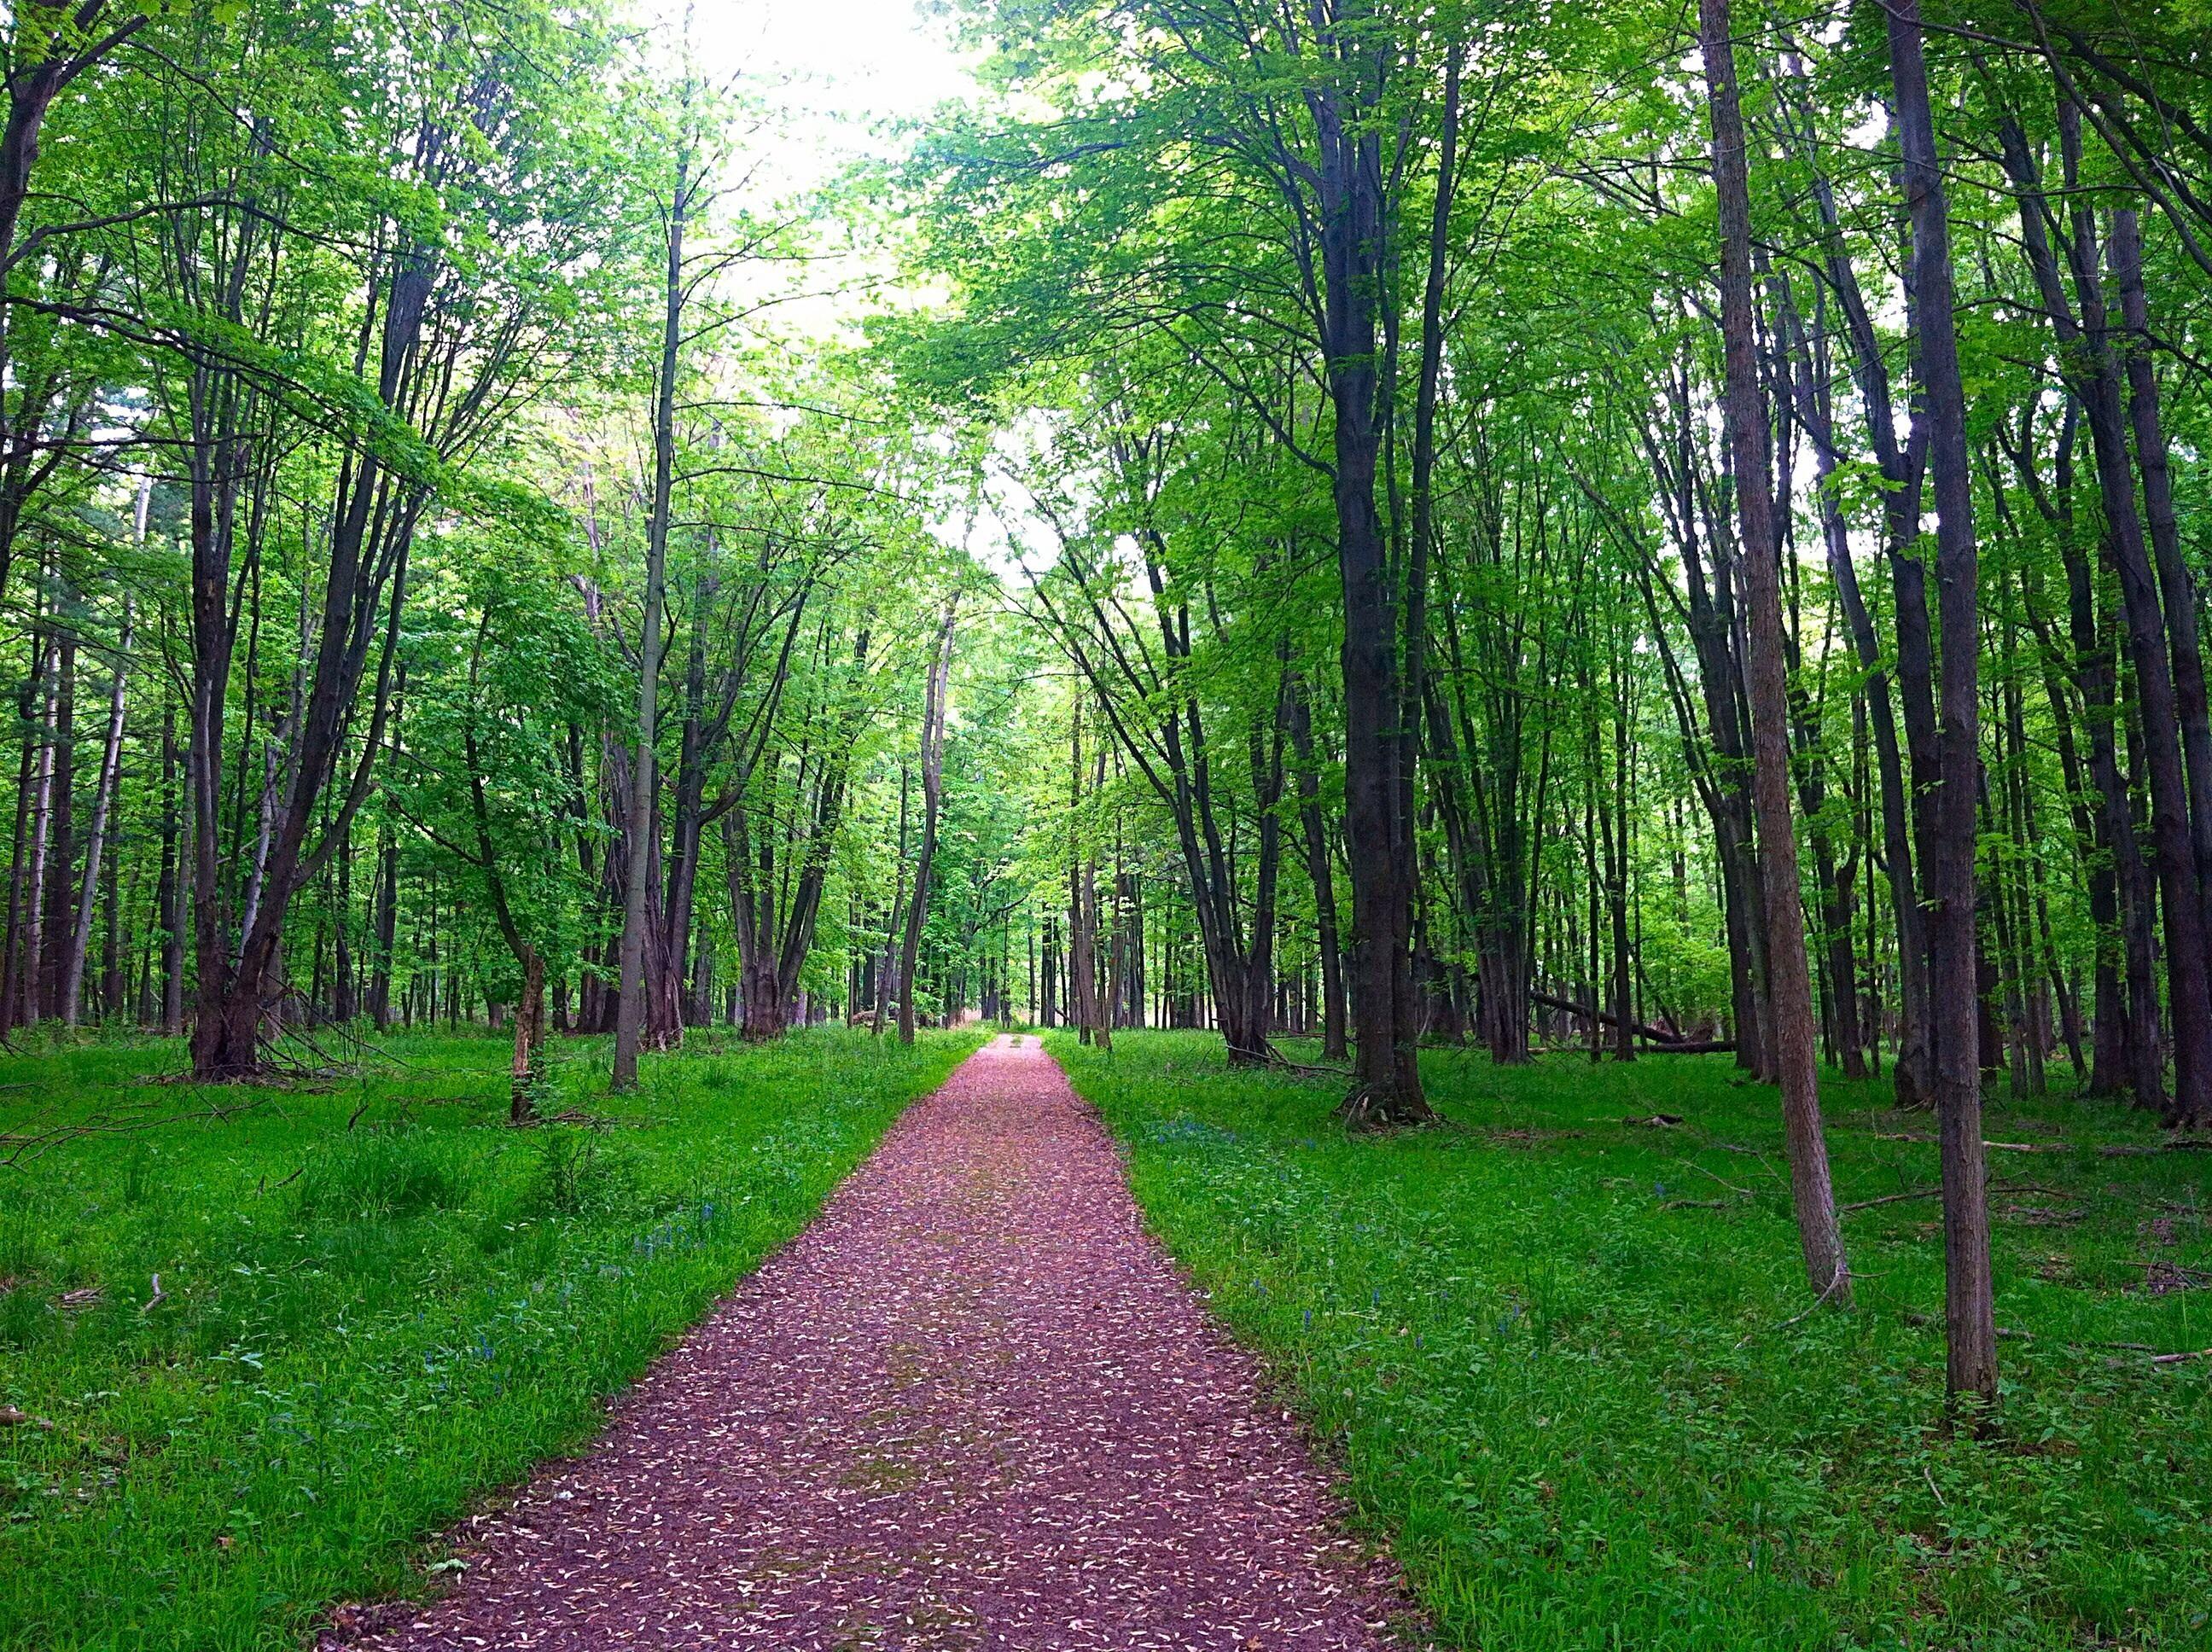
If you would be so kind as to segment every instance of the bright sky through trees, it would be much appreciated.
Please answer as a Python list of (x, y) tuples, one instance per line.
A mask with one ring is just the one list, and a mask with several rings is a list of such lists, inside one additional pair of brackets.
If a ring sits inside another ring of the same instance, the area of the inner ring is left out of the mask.
[(950, 46), (944, 21), (929, 19), (913, 0), (701, 0), (690, 15), (703, 68), (718, 76), (742, 75), (792, 125), (778, 161), (799, 181), (812, 181), (859, 154), (887, 154), (896, 146), (880, 131), (884, 123), (920, 120), (945, 100), (973, 92), (965, 58)]
[[(249, 1352), (272, 1407), (298, 1418), (335, 1338), (417, 1295), (468, 1345), (473, 1301), (377, 1258), (526, 1249), (601, 1222), (615, 1254), (716, 1180), (587, 1169), (659, 1150), (564, 1135), (577, 1114), (686, 1106), (717, 1052), (803, 1046), (861, 1076), (875, 1047), (986, 1023), (1061, 1036), (1076, 1082), (1116, 1102), (1141, 1194), (1261, 1317), (1339, 1434), (1373, 1530), (1431, 1533), (1440, 1638), (1524, 1648), (2205, 1646), (2212, 1088), (2212, 66), (2197, 0), (10, 0), (0, 18), (0, 1576), (40, 1579), (28, 1606), (0, 1583), (0, 1652), (109, 1645), (96, 1618), (174, 1613), (164, 1646), (283, 1647), (349, 1584), (264, 1545), (359, 1528), (258, 1423), (201, 1436)], [(229, 1102), (350, 1076), (437, 1029), (418, 1139), (403, 1095), (343, 1144)], [(527, 1463), (543, 1430), (389, 1503), (392, 1546)], [(173, 1473), (180, 1534), (246, 1509), (234, 1555), (121, 1534)], [(421, 1424), (364, 1411), (343, 1426), (441, 1463)], [(428, 1139), (449, 1119), (486, 1153), (479, 1177)]]

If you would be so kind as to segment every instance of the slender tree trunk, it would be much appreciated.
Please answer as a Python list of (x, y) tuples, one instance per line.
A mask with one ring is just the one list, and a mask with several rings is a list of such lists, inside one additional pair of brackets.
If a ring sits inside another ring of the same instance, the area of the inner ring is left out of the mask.
[(899, 968), (899, 1034), (902, 1043), (912, 1044), (915, 1029), (915, 981), (923, 926), (927, 918), (941, 802), (943, 757), (951, 664), (957, 600), (947, 602), (927, 685), (921, 746), (924, 818), (911, 898), (908, 909)]
[(73, 934), (76, 889), (72, 875), (76, 848), (74, 810), (76, 783), (76, 744), (75, 717), (76, 648), (73, 635), (64, 629), (57, 648), (46, 783), (45, 789), (46, 823), (41, 860), (43, 898), (38, 981), (39, 1015), (46, 1017), (60, 1017), (64, 1006), (64, 985)]
[[(2166, 948), (2167, 998), (2172, 1032), (2173, 1091), (2168, 1116), (2172, 1122), (2193, 1125), (2212, 1121), (2212, 976), (2208, 976), (2203, 892), (2191, 818), (2192, 780), (2182, 759), (2188, 712), (2167, 647), (2173, 618), (2161, 610), (2159, 577), (2145, 547), (2124, 432), (2121, 377), (2110, 341), (2106, 308), (2095, 265), (2094, 213), (2077, 207), (2070, 249), (2090, 364), (2082, 388), (2106, 517), (2106, 543), (2119, 576), (2123, 616), (2142, 714), (2141, 726), (2151, 800), (2151, 833)], [(2197, 664), (2199, 700), (2203, 693), (2201, 660)]]
[(1997, 1400), (1997, 1366), (1976, 1023), (1975, 823), (1979, 765), (1978, 562), (1964, 387), (1956, 347), (1948, 208), (1929, 100), (1917, 0), (1884, 0), (1910, 226), (1920, 366), (1928, 415), (1929, 472), (1937, 511), (1936, 574), (1940, 642), (1940, 787), (1923, 805), (1930, 817), (1922, 867), (1929, 919), (1934, 1074), (1941, 1156), (1946, 1271), (1947, 1385), (1953, 1400), (1992, 1408)]
[[(2097, 260), (2094, 210), (2077, 207), (2067, 249), (2081, 313), (2078, 320), (2067, 301), (2050, 239), (2049, 211), (2033, 159), (2017, 123), (2007, 119), (1999, 131), (2007, 173), (2021, 197), (2021, 241), (2060, 349), (2062, 368), (2088, 423), (2106, 525), (2106, 547), (2118, 575), (2124, 628), (2141, 703), (2143, 749), (2152, 802), (2150, 838), (2166, 934), (2167, 994), (2173, 1032), (2174, 1095), (2164, 1103), (2162, 1065), (2143, 1059), (2144, 1023), (2156, 1016), (2148, 977), (2131, 978), (2131, 1077), (2138, 1096), (2163, 1102), (2172, 1121), (2212, 1118), (2212, 978), (2208, 978), (2204, 921), (2181, 748), (2180, 718), (2157, 581), (2145, 544), (2129, 456), (2120, 368), (2114, 355)], [(2078, 111), (2063, 103), (2059, 116), (2071, 183), (2078, 141)], [(2134, 916), (2147, 919), (2148, 899)]]
[(2172, 489), (2171, 466), (2151, 349), (2150, 315), (2142, 278), (2142, 252), (2137, 212), (2130, 207), (2114, 210), (2109, 260), (2120, 302), (2130, 416), (2147, 523), (2164, 610), (2186, 775), (2191, 840), (2197, 875), (2202, 934), (2212, 945), (2212, 711), (2209, 711), (2196, 583), (2183, 550)]
[(679, 1043), (684, 1028), (686, 968), (692, 944), (697, 876), (704, 832), (705, 752), (702, 721), (704, 707), (707, 592), (695, 592), (685, 669), (684, 708), (661, 914), (655, 941), (656, 969), (650, 970), (645, 1042), (657, 1050)]
[(1614, 806), (1602, 812), (1609, 816), (1607, 895), (1612, 938), (1612, 1001), (1616, 1035), (1613, 1054), (1615, 1061), (1625, 1062), (1637, 1059), (1631, 1029), (1633, 1015), (1629, 904), (1632, 804), (1629, 727), (1622, 685), (1615, 682), (1616, 705), (1613, 790)]
[(1330, 1061), (1345, 1060), (1345, 949), (1336, 918), (1336, 872), (1329, 855), (1329, 827), (1321, 813), (1321, 775), (1314, 766), (1314, 724), (1303, 683), (1291, 693), (1290, 737), (1298, 756), (1298, 826), (1305, 835), (1305, 872), (1314, 886), (1314, 951), (1321, 954), (1321, 1055)]
[(68, 947), (62, 991), (62, 1018), (66, 1025), (76, 1026), (82, 1013), (83, 983), (95, 902), (119, 772), (125, 708), (125, 665), (131, 641), (132, 628), (126, 604), (111, 686), (108, 720), (86, 844), (84, 869)]
[(538, 1115), (537, 1100), (543, 1071), (542, 1052), (545, 1036), (545, 968), (544, 959), (534, 947), (526, 944), (520, 950), (521, 987), (514, 1017), (514, 1047), (510, 1075), (510, 1123), (532, 1122)]
[(679, 149), (667, 216), (663, 331), (653, 429), (653, 478), (648, 525), (637, 722), (628, 823), (623, 919), (620, 945), (616, 1033), (611, 1084), (617, 1090), (635, 1087), (638, 1078), (638, 1059), (647, 1017), (647, 898), (655, 823), (657, 713), (675, 446), (674, 404), (686, 292), (684, 246), (690, 186), (690, 152)]
[(179, 754), (173, 708), (165, 690), (162, 709), (161, 869), (156, 897), (156, 916), (162, 935), (159, 953), (161, 987), (159, 1024), (165, 1036), (176, 1037), (182, 1032), (184, 926), (183, 919), (184, 855), (178, 787)]
[(1079, 696), (1072, 708), (1070, 733), (1067, 926), (1070, 1015), (1081, 1044), (1093, 1043), (1097, 1017), (1095, 1002), (1096, 951), (1096, 864), (1086, 846), (1083, 810), (1083, 702)]
[(9, 882), (4, 938), (0, 940), (0, 1036), (25, 1021), (24, 985), (27, 910), (30, 840), (33, 829), (33, 798), (38, 753), (44, 745), (34, 710), (42, 704), (45, 646), (35, 628), (32, 638), (32, 670), (17, 700), (18, 719), (22, 732), (15, 795), (16, 801), (10, 844)]
[(1710, 96), (1713, 163), (1720, 215), (1722, 325), (1726, 362), (1723, 411), (1734, 465), (1747, 607), (1755, 812), (1766, 921), (1769, 997), (1801, 1245), (1813, 1288), (1820, 1300), (1840, 1307), (1850, 1302), (1850, 1280), (1833, 1198), (1818, 1096), (1815, 1037), (1791, 806), (1785, 644), (1777, 563), (1780, 538), (1774, 519), (1768, 424), (1756, 353), (1747, 147), (1740, 109), (1728, 0), (1700, 0), (1700, 39)]
[(38, 751), (33, 780), (31, 836), (24, 890), (27, 919), (20, 969), (21, 1005), (17, 1020), (27, 1026), (40, 1019), (43, 1011), (40, 978), (46, 928), (47, 869), (52, 827), (55, 759), (56, 695), (54, 678), (60, 658), (58, 647), (48, 646), (47, 668), (41, 675), (44, 689), (42, 717), (37, 730)]

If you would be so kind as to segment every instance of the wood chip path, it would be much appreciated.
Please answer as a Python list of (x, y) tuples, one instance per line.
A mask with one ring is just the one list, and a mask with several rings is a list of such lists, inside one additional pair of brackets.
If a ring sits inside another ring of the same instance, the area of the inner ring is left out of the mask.
[(465, 1575), (436, 1601), (341, 1612), (324, 1646), (426, 1652), (513, 1649), (1221, 1649), (1224, 1652), (1372, 1652), (1400, 1645), (1403, 1600), (1334, 1525), (1329, 1491), (1284, 1413), (1264, 1404), (1251, 1358), (1227, 1343), (1144, 1230), (1109, 1136), (1035, 1041), (1000, 1039), (907, 1114), (800, 1238), (770, 1260), (614, 1407), (607, 1433), (585, 1458), (548, 1467), (513, 1505), (460, 1533)]

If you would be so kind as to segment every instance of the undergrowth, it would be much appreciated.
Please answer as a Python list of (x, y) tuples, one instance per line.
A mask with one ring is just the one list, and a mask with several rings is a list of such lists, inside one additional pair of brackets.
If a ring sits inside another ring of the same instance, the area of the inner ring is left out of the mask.
[(546, 1455), (578, 1448), (597, 1431), (604, 1398), (630, 1382), (730, 1285), (802, 1225), (907, 1102), (934, 1087), (977, 1036), (934, 1034), (916, 1045), (821, 1029), (769, 1046), (648, 1059), (637, 1092), (605, 1095), (605, 1050), (596, 1040), (566, 1045), (548, 1084), (556, 1108), (586, 1110), (596, 1122), (506, 1127), (507, 1043), (495, 1037), (395, 1037), (359, 1078), (322, 1090), (210, 1090), (137, 1082), (175, 1061), (173, 1046), (91, 1041), (0, 1060), (0, 1135), (54, 1137), (0, 1175), (0, 1646), (25, 1651), (294, 1648), (332, 1601), (420, 1588), (424, 1538)]
[(1840, 1201), (1899, 1198), (1846, 1214), (1859, 1306), (1808, 1315), (1773, 1090), (1737, 1083), (1728, 1059), (1656, 1056), (1617, 1069), (1566, 1056), (1503, 1071), (1476, 1053), (1431, 1052), (1423, 1068), (1449, 1127), (1351, 1140), (1329, 1121), (1341, 1080), (1227, 1069), (1217, 1038), (1151, 1033), (1117, 1038), (1109, 1054), (1055, 1036), (1050, 1045), (1122, 1143), (1147, 1219), (1340, 1461), (1357, 1519), (1395, 1550), (1449, 1644), (1520, 1652), (1607, 1649), (2191, 1649), (2212, 1646), (2212, 1357), (2155, 1366), (2149, 1354), (2212, 1345), (2212, 1255), (2204, 1210), (2212, 1153), (2170, 1150), (2141, 1114), (2067, 1098), (1990, 1108), (1996, 1248), (2004, 1383), (2002, 1430), (1984, 1444), (1942, 1431), (1942, 1273), (1931, 1120), (1893, 1113), (1880, 1084), (1825, 1086)]

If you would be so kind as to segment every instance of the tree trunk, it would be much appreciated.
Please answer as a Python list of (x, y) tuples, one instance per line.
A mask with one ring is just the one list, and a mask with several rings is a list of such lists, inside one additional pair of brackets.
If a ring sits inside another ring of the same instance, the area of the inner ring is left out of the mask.
[[(2143, 751), (2151, 793), (2151, 841), (2166, 940), (2166, 978), (2173, 1035), (2174, 1095), (2165, 1105), (2170, 1121), (2212, 1118), (2212, 983), (2208, 983), (2204, 921), (2181, 749), (2180, 712), (2166, 646), (2158, 581), (2145, 546), (2130, 460), (2120, 369), (2113, 354), (2097, 259), (2094, 209), (2077, 208), (2067, 250), (2081, 312), (2079, 320), (2067, 301), (2049, 236), (2048, 213), (2034, 161), (2017, 124), (2007, 119), (1999, 128), (2006, 169), (2021, 197), (2022, 243), (2060, 349), (2061, 368), (2087, 421), (2106, 521), (2106, 549), (2119, 577), (2124, 627), (2141, 704)], [(2161, 1101), (2162, 1067), (2140, 1058), (2143, 1021), (2156, 1015), (2147, 979), (2130, 983), (2136, 1027), (2130, 1040), (2132, 1077), (2138, 1096)], [(2068, 103), (2061, 106), (2061, 136), (2069, 158), (2078, 145), (2078, 112)]]
[[(1411, 750), (1401, 720), (1401, 616), (1376, 499), (1382, 433), (1376, 416), (1378, 311), (1387, 253), (1381, 143), (1377, 124), (1348, 113), (1334, 89), (1310, 94), (1319, 136), (1322, 252), (1325, 288), (1323, 352), (1334, 418), (1334, 496), (1345, 629), (1340, 653), (1346, 732), (1346, 824), (1353, 900), (1350, 1004), (1355, 1047), (1353, 1085), (1339, 1113), (1354, 1128), (1424, 1123), (1435, 1117), (1424, 1096), (1417, 1060), (1421, 1010), (1412, 970), (1413, 878), (1411, 825), (1403, 806)], [(1347, 55), (1365, 49), (1346, 43)]]
[(1307, 866), (1315, 901), (1318, 959), (1322, 986), (1324, 1060), (1342, 1060), (1346, 1056), (1346, 1009), (1340, 936), (1332, 859), (1320, 798), (1319, 780), (1308, 692), (1303, 678), (1292, 675), (1290, 727), (1296, 759), (1296, 779)]
[(41, 980), (47, 921), (46, 889), (53, 824), (57, 733), (57, 693), (54, 681), (61, 657), (58, 646), (48, 645), (46, 670), (40, 674), (45, 688), (42, 718), (37, 730), (38, 750), (33, 787), (31, 842), (25, 881), (26, 925), (20, 973), (21, 997), (19, 1023), (29, 1025), (40, 1018), (44, 1011)]
[(133, 632), (126, 604), (111, 687), (108, 721), (86, 845), (84, 870), (68, 946), (62, 993), (62, 1019), (70, 1027), (77, 1024), (82, 1011), (83, 983), (94, 907), (118, 776), (125, 708), (125, 668)]
[[(44, 893), (40, 954), (38, 974), (39, 1016), (59, 1018), (64, 1010), (64, 983), (73, 935), (77, 890), (72, 875), (77, 846), (74, 808), (76, 778), (75, 712), (77, 649), (72, 631), (64, 630), (58, 646), (46, 795), (47, 823), (42, 861)], [(75, 623), (64, 616), (64, 627)]]
[(0, 1037), (27, 1019), (25, 989), (28, 953), (27, 927), (36, 894), (29, 880), (37, 756), (43, 748), (43, 732), (37, 720), (43, 700), (46, 649), (43, 637), (34, 625), (31, 641), (31, 670), (17, 698), (18, 723), (22, 732), (16, 782), (15, 818), (11, 835), (8, 902), (4, 938), (0, 936)]
[(1801, 1245), (1810, 1280), (1818, 1299), (1840, 1307), (1850, 1302), (1850, 1283), (1833, 1196), (1818, 1099), (1815, 1037), (1790, 797), (1790, 719), (1784, 629), (1777, 562), (1780, 544), (1771, 492), (1768, 424), (1756, 353), (1747, 148), (1738, 97), (1728, 0), (1700, 0), (1700, 40), (1709, 90), (1713, 161), (1721, 228), (1720, 285), (1725, 367), (1723, 410), (1735, 471), (1747, 609), (1755, 809), (1767, 936), (1768, 996)]
[(522, 973), (521, 989), (514, 1017), (514, 1037), (510, 1079), (510, 1122), (519, 1124), (532, 1121), (538, 1116), (538, 1098), (543, 1085), (543, 1049), (545, 1036), (545, 969), (544, 959), (535, 947), (525, 944), (518, 951)]
[[(2115, 210), (2109, 258), (2121, 305), (2130, 416), (2146, 519), (2164, 610), (2181, 745), (2185, 757), (2191, 840), (2198, 884), (2201, 939), (2212, 946), (2212, 726), (2201, 642), (2197, 591), (2181, 544), (2172, 490), (2171, 467), (2153, 364), (2148, 306), (2142, 282), (2141, 236), (2136, 210)], [(2212, 1121), (2212, 1075), (2200, 1090), (2178, 1089), (2176, 1114), (2185, 1121), (2201, 1124)], [(2207, 1043), (2208, 1066), (2212, 1066), (2212, 1043)]]
[(173, 708), (165, 690), (162, 711), (161, 868), (156, 899), (156, 914), (162, 935), (159, 953), (160, 992), (159, 1025), (164, 1036), (175, 1037), (182, 1033), (184, 938), (183, 914), (185, 852), (178, 788), (179, 757)]
[(1977, 1030), (1975, 841), (1978, 766), (1978, 560), (1964, 391), (1956, 345), (1948, 210), (1929, 100), (1917, 0), (1886, 0), (1887, 33), (1911, 236), (1911, 276), (1917, 309), (1918, 356), (1928, 416), (1929, 472), (1937, 511), (1936, 574), (1940, 641), (1940, 787), (1923, 801), (1929, 819), (1922, 866), (1929, 920), (1935, 1098), (1938, 1118), (1946, 1267), (1947, 1388), (1954, 1401), (1991, 1408), (1997, 1400), (1997, 1370)]
[(637, 721), (627, 832), (623, 918), (620, 945), (615, 1051), (611, 1083), (618, 1090), (637, 1084), (639, 1054), (647, 1021), (647, 898), (655, 823), (657, 710), (673, 475), (675, 392), (687, 288), (684, 248), (690, 185), (689, 147), (679, 149), (667, 220), (663, 331), (653, 428), (653, 476), (648, 525)]
[(942, 766), (950, 673), (957, 598), (946, 604), (927, 684), (921, 744), (924, 810), (923, 828), (901, 952), (898, 984), (900, 1040), (911, 1045), (915, 1031), (915, 981), (922, 930), (927, 917), (941, 801)]

